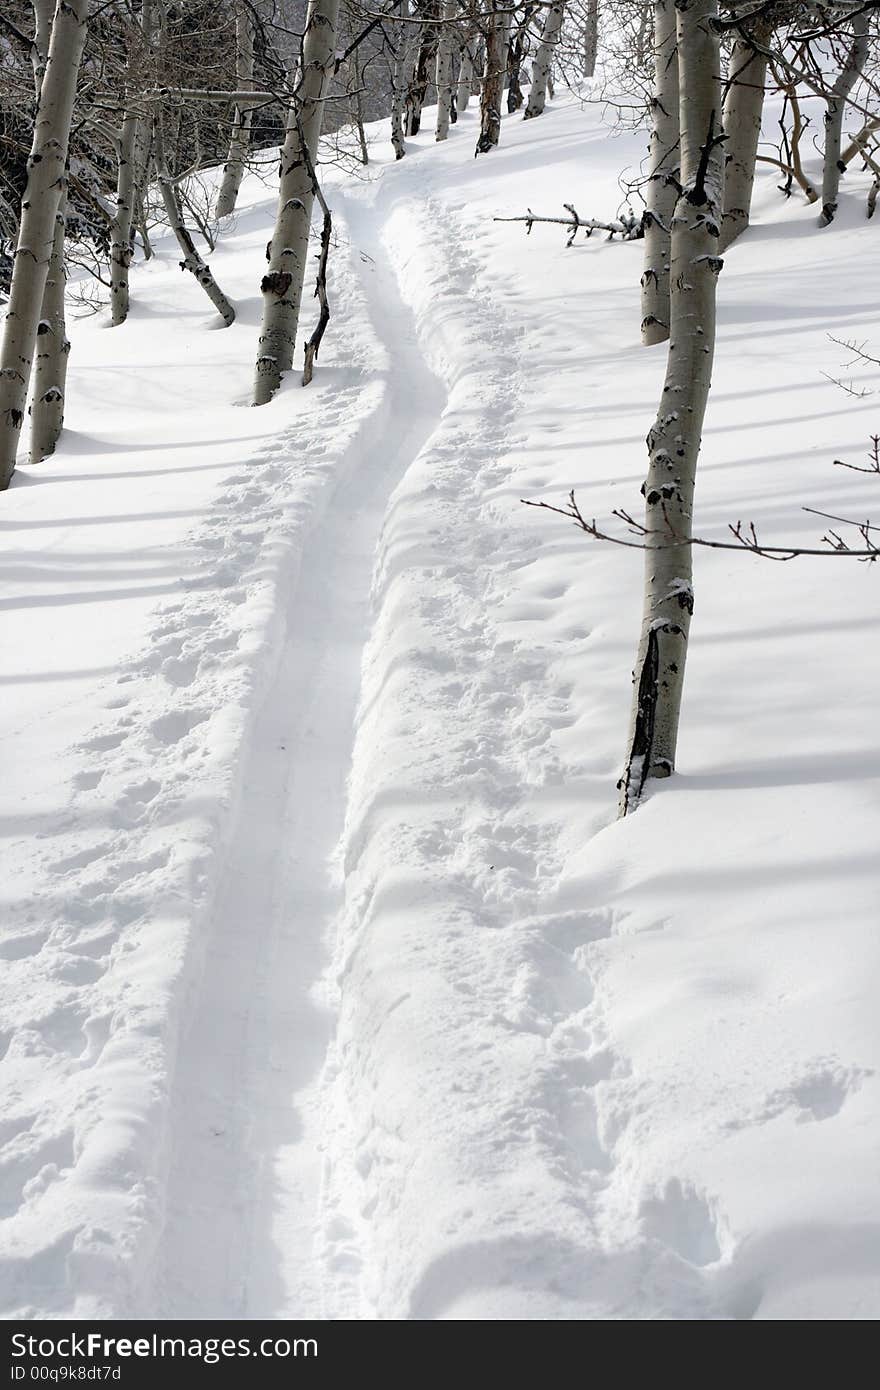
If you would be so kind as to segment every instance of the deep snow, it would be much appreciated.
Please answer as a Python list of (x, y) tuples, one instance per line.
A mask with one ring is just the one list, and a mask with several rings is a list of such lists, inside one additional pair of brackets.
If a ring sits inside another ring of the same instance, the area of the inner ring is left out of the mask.
[[(588, 514), (635, 506), (665, 353), (638, 347), (639, 246), (592, 239), (567, 250), (559, 229), (496, 224), (491, 217), (574, 202), (585, 216), (614, 212), (619, 170), (641, 159), (643, 135), (611, 137), (596, 111), (561, 101), (537, 121), (506, 120), (500, 149), (475, 162), (470, 112), (440, 147), (426, 134), (396, 166), (379, 126), (366, 178), (333, 177), (332, 324), (310, 389), (293, 376), (269, 408), (246, 410), (272, 189), (253, 178), (211, 264), (240, 314), (221, 332), (168, 242), (133, 275), (134, 315), (121, 330), (94, 319), (75, 324), (67, 433), (54, 460), (20, 471), (3, 505), (5, 895), (0, 1299), (5, 1316), (440, 1318), (850, 1318), (875, 1316), (880, 1292), (876, 858), (878, 811), (876, 582), (873, 565), (700, 552), (679, 775), (623, 824), (613, 820), (639, 608), (641, 556), (594, 543), (518, 499), (562, 500), (572, 485)], [(759, 182), (754, 226), (729, 254), (720, 284), (720, 341), (699, 481), (698, 531), (714, 535), (742, 516), (767, 537), (814, 541), (822, 527), (801, 505), (864, 516), (877, 509), (876, 482), (830, 464), (863, 456), (878, 409), (830, 383), (845, 355), (828, 339), (876, 335), (877, 225), (864, 222), (857, 179), (832, 229), (818, 231), (813, 210), (780, 199), (771, 174)]]

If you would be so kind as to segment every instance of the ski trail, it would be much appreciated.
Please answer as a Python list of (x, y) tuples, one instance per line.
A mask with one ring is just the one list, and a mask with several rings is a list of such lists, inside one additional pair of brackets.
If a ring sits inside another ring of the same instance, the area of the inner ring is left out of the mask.
[[(653, 1216), (651, 1250), (629, 1218), (616, 1141), (629, 1113), (634, 1082), (604, 1018), (603, 952), (615, 929), (615, 914), (565, 883), (563, 770), (553, 745), (554, 730), (573, 719), (554, 629), (558, 588), (532, 568), (533, 541), (513, 531), (510, 494), (529, 382), (514, 323), (487, 287), (484, 267), (468, 247), (467, 226), (437, 199), (405, 200), (398, 188), (383, 229), (386, 255), (422, 329), (426, 354), (448, 385), (443, 416), (398, 490), (382, 538), (376, 585), (377, 614), (366, 657), (346, 823), (347, 907), (340, 921), (339, 971), (342, 997), (335, 1048), (337, 1134), (329, 1145), (324, 1222), (337, 1233), (339, 1261), (327, 1260), (327, 1283), (352, 1278), (351, 1306), (376, 1319), (617, 1317), (629, 1306), (648, 1316), (707, 1307), (702, 1268), (681, 1270), (669, 1256), (664, 1236), (689, 1220), (699, 1231), (686, 1254), (720, 1251), (708, 1205), (675, 1197)], [(656, 1288), (640, 1289), (646, 1267), (656, 1272)]]
[[(336, 1022), (321, 980), (331, 961), (333, 924), (342, 902), (342, 882), (333, 857), (342, 832), (363, 649), (370, 633), (370, 588), (377, 542), (390, 493), (435, 427), (446, 396), (419, 351), (414, 322), (378, 257), (361, 256), (368, 313), (383, 342), (393, 335), (395, 354), (378, 349), (377, 369), (384, 382), (383, 401), (351, 448), (344, 473), (304, 549), (299, 579), (289, 598), (283, 655), (258, 717), (238, 812), (238, 829), (218, 896), (204, 974), (181, 1051), (175, 1088), (174, 1141), (158, 1303), (166, 1317), (316, 1317), (335, 1314), (322, 1306), (322, 1278), (316, 1264), (323, 1140), (324, 1059)], [(378, 236), (370, 209), (337, 193), (334, 212), (352, 215), (355, 248), (366, 251)], [(323, 1259), (335, 1236), (321, 1231)], [(333, 1259), (338, 1269), (351, 1257), (343, 1250)]]

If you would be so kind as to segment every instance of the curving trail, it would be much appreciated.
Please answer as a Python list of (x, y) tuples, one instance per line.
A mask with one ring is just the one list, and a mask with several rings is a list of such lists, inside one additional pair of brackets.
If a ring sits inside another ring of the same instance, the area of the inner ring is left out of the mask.
[(393, 355), (380, 345), (374, 370), (382, 388), (348, 452), (339, 481), (308, 537), (298, 577), (287, 597), (282, 652), (277, 672), (259, 711), (237, 816), (237, 827), (210, 929), (205, 971), (182, 1048), (171, 1129), (174, 1137), (167, 1225), (160, 1264), (160, 1310), (165, 1316), (220, 1317), (346, 1316), (332, 1305), (345, 1281), (335, 1281), (325, 1306), (322, 1249), (335, 1235), (322, 1227), (320, 1214), (326, 1103), (325, 1053), (335, 1028), (335, 989), (328, 977), (343, 889), (337, 848), (342, 835), (363, 652), (371, 627), (371, 583), (379, 534), (392, 491), (434, 430), (446, 395), (422, 357), (413, 321), (379, 252), (371, 210), (338, 196), (335, 211), (360, 255), (366, 307), (375, 328), (393, 336)]
[(561, 590), (534, 565), (530, 536), (509, 535), (511, 472), (528, 385), (519, 331), (492, 293), (461, 216), (426, 192), (419, 166), (333, 195), (355, 255), (374, 347), (380, 390), (311, 531), (287, 603), (279, 666), (258, 714), (228, 861), (207, 940), (206, 966), (181, 1050), (171, 1125), (174, 1146), (159, 1284), (161, 1313), (195, 1317), (466, 1318), (707, 1316), (712, 1296), (701, 1270), (721, 1256), (712, 1211), (687, 1189), (675, 1188), (640, 1214), (647, 1244), (632, 1213), (634, 1185), (615, 1143), (633, 1114), (633, 1080), (605, 1025), (600, 988), (602, 957), (617, 917), (564, 882), (565, 777), (553, 740), (573, 722), (568, 685), (553, 658), (579, 638), (556, 613)]

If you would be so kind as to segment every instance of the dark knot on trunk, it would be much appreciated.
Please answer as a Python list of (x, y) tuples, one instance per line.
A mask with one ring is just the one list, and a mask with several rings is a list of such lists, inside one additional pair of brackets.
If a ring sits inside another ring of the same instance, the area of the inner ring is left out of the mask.
[(292, 282), (292, 275), (285, 271), (275, 271), (264, 276), (261, 282), (261, 290), (263, 294), (273, 293), (280, 298), (284, 297)]

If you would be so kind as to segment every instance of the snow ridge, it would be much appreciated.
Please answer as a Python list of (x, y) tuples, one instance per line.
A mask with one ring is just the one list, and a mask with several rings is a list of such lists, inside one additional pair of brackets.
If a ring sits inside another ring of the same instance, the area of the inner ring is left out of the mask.
[[(590, 951), (614, 924), (607, 909), (554, 908), (562, 865), (554, 818), (542, 816), (541, 800), (562, 778), (549, 740), (564, 717), (566, 691), (548, 675), (545, 654), (498, 622), (497, 570), (487, 562), (504, 542), (502, 516), (524, 377), (514, 328), (480, 286), (462, 227), (439, 202), (427, 200), (418, 214), (397, 186), (382, 236), (403, 296), (413, 307), (427, 358), (448, 384), (449, 400), (436, 431), (396, 491), (383, 533), (374, 586), (377, 621), (367, 652), (345, 837), (346, 899), (340, 947), (341, 1019), (334, 1055), (342, 1133), (335, 1141), (329, 1201), (344, 1256), (363, 1269), (350, 1317), (599, 1316), (609, 1302), (607, 1261), (593, 1259), (601, 1244), (597, 1204), (613, 1159), (600, 1127), (596, 1089), (627, 1068), (609, 1045), (594, 998)], [(330, 1249), (327, 1286), (338, 1287), (338, 1256)], [(419, 737), (420, 710), (434, 712), (430, 736)]]

